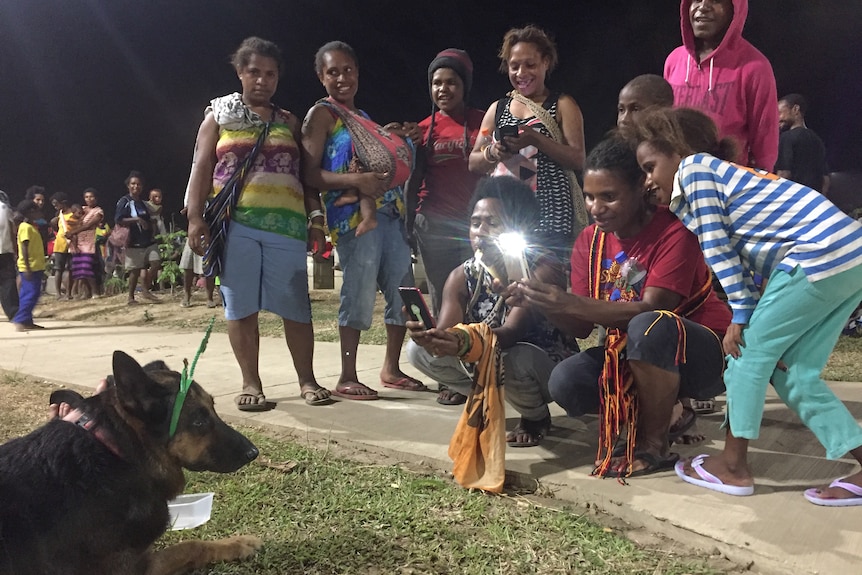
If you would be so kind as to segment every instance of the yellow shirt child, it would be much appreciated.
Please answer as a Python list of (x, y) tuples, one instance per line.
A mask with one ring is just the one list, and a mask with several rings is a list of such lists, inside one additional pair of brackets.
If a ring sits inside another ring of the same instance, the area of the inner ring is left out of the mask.
[(26, 221), (20, 224), (17, 235), (18, 251), (18, 257), (17, 264), (19, 272), (23, 272), (44, 271), (46, 267), (46, 259), (44, 253), (44, 245), (40, 234), (37, 228), (32, 224)]

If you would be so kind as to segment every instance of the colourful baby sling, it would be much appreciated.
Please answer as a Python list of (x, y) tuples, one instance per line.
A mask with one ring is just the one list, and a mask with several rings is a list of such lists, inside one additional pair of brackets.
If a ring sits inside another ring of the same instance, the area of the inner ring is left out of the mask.
[(324, 105), (340, 118), (350, 135), (355, 159), (358, 159), (359, 166), (351, 171), (369, 171), (386, 174), (386, 190), (406, 184), (413, 166), (413, 151), (404, 139), (382, 127), (362, 114), (354, 112), (330, 97), (318, 100), (318, 103)]

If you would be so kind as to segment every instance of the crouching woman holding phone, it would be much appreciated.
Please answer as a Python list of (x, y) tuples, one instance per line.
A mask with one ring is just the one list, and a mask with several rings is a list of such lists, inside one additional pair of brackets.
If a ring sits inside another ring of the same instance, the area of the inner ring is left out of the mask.
[(535, 447), (547, 433), (550, 426), (548, 379), (555, 364), (579, 350), (574, 338), (567, 338), (539, 315), (522, 308), (509, 308), (501, 295), (491, 290), (494, 279), (506, 281), (502, 258), (496, 240), (501, 233), (510, 232), (522, 233), (527, 242), (526, 257), (529, 274), (565, 289), (566, 279), (562, 266), (550, 252), (535, 246), (534, 231), (538, 225), (540, 210), (535, 195), (528, 186), (511, 177), (483, 178), (479, 183), (470, 202), (469, 240), (476, 254), (450, 273), (443, 289), (442, 303), (437, 326), (428, 330), (421, 321), (408, 321), (406, 325), (412, 339), (407, 346), (408, 361), (417, 369), (447, 387), (438, 400), (442, 403), (454, 393), (467, 395), (472, 383), (470, 368), (458, 360), (459, 342), (457, 336), (446, 330), (460, 323), (487, 323), (495, 333), (503, 354), (506, 400), (522, 415), (518, 427), (507, 434), (507, 443), (513, 447)]

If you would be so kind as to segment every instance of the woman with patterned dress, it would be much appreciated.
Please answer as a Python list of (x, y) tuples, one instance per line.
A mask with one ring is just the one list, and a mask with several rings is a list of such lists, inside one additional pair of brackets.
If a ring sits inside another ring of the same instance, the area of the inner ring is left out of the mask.
[(539, 239), (554, 251), (563, 262), (568, 262), (574, 237), (587, 225), (587, 216), (582, 193), (573, 172), (583, 170), (585, 158), (583, 119), (579, 106), (572, 97), (550, 90), (544, 82), (557, 63), (557, 52), (555, 44), (544, 31), (532, 25), (522, 28), (511, 29), (505, 34), (500, 51), (501, 71), (507, 73), (513, 89), (507, 96), (491, 104), (485, 114), (481, 128), (483, 134), (488, 134), (492, 141), (481, 138), (477, 140), (469, 159), (471, 171), (482, 174), (509, 175), (522, 180), (532, 188), (540, 204)]
[(243, 41), (232, 60), (242, 86), (242, 94), (235, 93), (212, 100), (199, 130), (188, 189), (189, 246), (201, 256), (210, 240), (210, 230), (203, 218), (205, 199), (216, 195), (250, 154), (266, 124), (271, 126), (246, 177), (227, 234), (220, 280), (230, 342), (242, 374), (242, 392), (234, 399), (239, 410), (260, 411), (271, 407), (266, 401), (259, 372), (259, 343), (258, 314), (263, 308), (282, 317), (285, 334), (299, 381), (302, 398), (311, 406), (330, 402), (329, 391), (319, 386), (313, 373), (312, 362), (314, 344), (306, 266), (308, 240), (323, 242), (321, 230), (307, 230), (308, 214), (321, 209), (315, 193), (306, 193), (300, 179), (299, 122), (295, 115), (271, 103), (282, 68), (281, 50), (271, 42), (253, 36)]
[[(96, 229), (102, 222), (104, 218), (104, 211), (98, 206), (97, 193), (94, 188), (88, 188), (83, 193), (84, 205), (84, 215), (80, 222), (69, 230), (66, 235), (70, 240), (74, 240), (76, 247), (76, 252), (72, 254), (72, 280), (82, 282), (81, 286), (86, 286), (86, 291), (92, 299), (99, 296), (97, 277), (101, 272), (100, 255), (97, 251)], [(88, 297), (81, 294), (80, 297)]]
[[(413, 286), (410, 249), (406, 239), (404, 220), (405, 210), (402, 186), (412, 171), (412, 145), (401, 137), (406, 135), (402, 128), (390, 130), (376, 124), (355, 105), (359, 74), (356, 53), (345, 42), (333, 41), (321, 47), (315, 56), (315, 70), (329, 97), (319, 100), (308, 112), (303, 125), (304, 172), (306, 184), (321, 190), (326, 208), (326, 221), (342, 267), (343, 281), (338, 321), (341, 346), (341, 374), (333, 394), (345, 399), (358, 400), (377, 400), (377, 392), (360, 381), (356, 370), (356, 357), (361, 331), (370, 328), (378, 289), (383, 293), (386, 303), (384, 314), (387, 338), (385, 359), (380, 374), (380, 385), (407, 391), (426, 391), (425, 386), (401, 371), (398, 362), (406, 331), (398, 286)], [(359, 236), (357, 228), (361, 220), (360, 202), (344, 203), (342, 197), (347, 194), (375, 200), (377, 225)]]

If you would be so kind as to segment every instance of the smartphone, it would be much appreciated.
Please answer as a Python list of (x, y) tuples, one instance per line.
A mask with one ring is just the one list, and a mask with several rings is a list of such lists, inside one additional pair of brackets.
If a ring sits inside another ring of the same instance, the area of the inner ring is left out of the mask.
[(399, 292), (404, 303), (408, 315), (412, 321), (421, 321), (427, 330), (436, 327), (433, 318), (421, 292), (417, 287), (399, 287)]
[(502, 142), (504, 137), (517, 137), (519, 134), (519, 126), (515, 125), (505, 125), (497, 128), (497, 135), (498, 141)]
[(530, 279), (530, 273), (525, 254), (522, 250), (518, 253), (503, 253), (503, 259), (507, 275), (510, 280), (515, 281), (522, 279)]
[(509, 280), (516, 281), (526, 278), (530, 279), (530, 271), (526, 256), (527, 250), (527, 242), (523, 235), (517, 232), (503, 232), (496, 239), (496, 244), (498, 248), (506, 274)]

